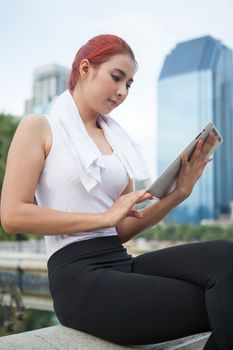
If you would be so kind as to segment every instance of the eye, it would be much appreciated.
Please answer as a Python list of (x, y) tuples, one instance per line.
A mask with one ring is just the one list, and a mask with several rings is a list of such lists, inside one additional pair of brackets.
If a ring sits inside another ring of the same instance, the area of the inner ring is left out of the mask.
[(120, 81), (120, 77), (116, 75), (112, 74), (111, 75), (113, 80), (117, 82), (119, 82)]
[(126, 88), (129, 89), (131, 88), (131, 84), (126, 84)]

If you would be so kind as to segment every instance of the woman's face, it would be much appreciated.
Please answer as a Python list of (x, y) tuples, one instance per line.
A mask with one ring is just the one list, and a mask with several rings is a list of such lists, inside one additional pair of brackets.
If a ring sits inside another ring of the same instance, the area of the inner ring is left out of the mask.
[(89, 74), (83, 86), (84, 89), (85, 99), (92, 110), (99, 114), (107, 114), (122, 103), (126, 98), (133, 80), (133, 76), (135, 72), (135, 64), (132, 58), (127, 54), (118, 54), (120, 55), (115, 55), (109, 58), (109, 60), (96, 67), (94, 66), (90, 66)]

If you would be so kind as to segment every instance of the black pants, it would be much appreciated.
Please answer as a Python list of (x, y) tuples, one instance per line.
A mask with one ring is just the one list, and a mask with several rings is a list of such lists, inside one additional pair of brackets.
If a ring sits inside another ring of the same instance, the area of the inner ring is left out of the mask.
[(52, 255), (48, 262), (49, 278), (51, 294), (53, 298), (55, 311), (60, 322), (66, 326), (80, 330), (119, 344), (152, 344), (206, 331), (213, 331), (204, 349), (233, 349), (233, 242), (220, 240), (187, 244), (142, 254), (136, 257), (129, 255), (121, 243), (118, 236), (110, 236), (73, 243), (61, 249)]

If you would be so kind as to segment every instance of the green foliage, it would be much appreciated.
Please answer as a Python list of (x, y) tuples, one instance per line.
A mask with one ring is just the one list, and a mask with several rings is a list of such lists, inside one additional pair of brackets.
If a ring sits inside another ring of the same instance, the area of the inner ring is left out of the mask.
[[(0, 114), (0, 192), (1, 194), (1, 190), (5, 171), (6, 161), (9, 147), (14, 134), (19, 122), (19, 119), (15, 117), (8, 115)], [(10, 240), (14, 239), (14, 235), (6, 235), (3, 230), (1, 226), (0, 227), (0, 240)]]
[[(59, 323), (54, 312), (37, 310), (26, 309), (25, 314), (25, 319), (23, 320), (18, 320), (15, 314), (15, 310), (13, 307), (10, 311), (9, 316), (10, 314), (10, 320), (13, 321), (14, 327), (14, 333), (18, 333), (33, 330), (42, 328), (55, 325)], [(0, 305), (0, 336), (8, 335), (13, 333), (12, 332), (7, 332), (4, 328), (4, 318), (3, 316), (4, 314), (2, 305)]]
[(15, 236), (14, 235), (10, 235), (6, 234), (0, 224), (0, 242), (3, 241), (11, 241), (15, 240)]
[(4, 175), (7, 156), (8, 150), (12, 139), (19, 122), (19, 119), (15, 117), (8, 115), (0, 114), (0, 189), (2, 188), (2, 184)]
[(233, 226), (223, 227), (216, 225), (178, 225), (167, 224), (163, 225), (158, 225), (150, 229), (146, 230), (136, 237), (142, 236), (148, 240), (168, 240), (173, 242), (178, 241), (204, 241), (218, 239), (228, 239), (233, 240)]

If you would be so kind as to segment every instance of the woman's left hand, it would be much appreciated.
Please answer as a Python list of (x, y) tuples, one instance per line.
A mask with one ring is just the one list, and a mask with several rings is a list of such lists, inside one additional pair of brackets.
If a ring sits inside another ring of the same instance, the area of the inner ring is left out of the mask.
[(187, 198), (192, 192), (194, 186), (202, 174), (206, 164), (212, 160), (208, 155), (216, 141), (218, 137), (211, 133), (206, 140), (199, 140), (189, 160), (188, 159), (186, 153), (182, 153), (181, 158), (181, 166), (179, 174), (177, 180), (175, 190), (183, 199)]

